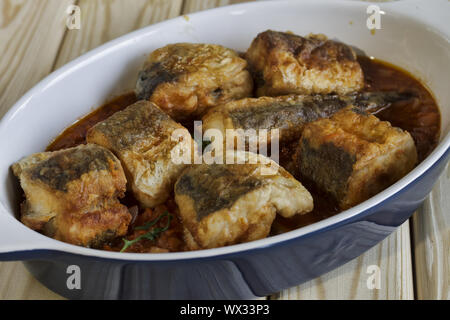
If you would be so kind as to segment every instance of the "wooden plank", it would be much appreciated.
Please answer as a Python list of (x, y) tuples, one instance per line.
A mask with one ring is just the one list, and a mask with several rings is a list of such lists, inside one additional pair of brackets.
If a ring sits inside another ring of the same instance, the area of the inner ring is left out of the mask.
[(137, 29), (165, 20), (178, 16), (180, 14), (182, 6), (182, 0), (133, 0), (132, 4), (126, 0), (80, 0), (78, 5), (80, 5), (82, 21), (80, 30), (73, 30), (69, 31), (63, 44), (55, 66), (57, 68), (96, 47), (108, 41)]
[[(7, 76), (0, 77), (0, 106), (9, 106), (19, 98), (31, 86), (50, 72), (52, 67), (57, 68), (84, 53), (110, 40), (139, 28), (177, 16), (181, 13), (182, 0), (134, 0), (131, 6), (129, 0), (81, 0), (77, 3), (81, 9), (81, 30), (68, 30), (57, 56), (59, 45), (66, 29), (64, 25), (65, 17), (64, 13), (67, 5), (73, 1), (63, 1), (59, 0), (21, 1), (19, 7), (11, 5), (12, 1), (0, 0), (3, 7), (3, 24), (0, 19), (0, 27), (8, 22), (8, 30), (0, 29), (0, 47), (3, 51), (2, 44), (7, 44), (7, 57), (0, 60), (0, 71)], [(20, 262), (0, 263), (0, 299), (61, 299), (61, 297), (47, 289), (31, 276)], [(14, 81), (15, 86), (7, 85), (10, 81)], [(28, 25), (22, 23), (29, 20)], [(55, 35), (48, 33), (54, 31)]]
[[(67, 7), (75, 2), (74, 0), (53, 0), (27, 1), (1, 0), (0, 5), (0, 52), (3, 52), (0, 61), (0, 117), (28, 90), (51, 71), (66, 29), (65, 22), (67, 17), (65, 12)], [(36, 299), (54, 298), (58, 296), (40, 285), (25, 269), (21, 263), (13, 262), (0, 263), (0, 299), (20, 299), (25, 298)]]
[[(396, 231), (378, 245), (361, 256), (338, 268), (318, 278), (296, 287), (284, 291), (271, 298), (275, 299), (292, 300), (353, 299), (362, 300), (385, 299), (414, 299), (414, 295), (412, 274), (411, 253), (409, 231), (409, 222), (407, 221)], [(379, 289), (367, 286), (368, 281), (372, 284), (370, 277), (374, 274), (369, 266), (377, 266), (380, 277)]]
[(196, 12), (217, 7), (234, 4), (238, 3), (249, 2), (251, 2), (248, 0), (185, 0), (183, 8), (183, 14), (187, 14)]
[(65, 23), (66, 17), (65, 9), (75, 0), (47, 0), (37, 1), (17, 0), (1, 0), (0, 5), (0, 51), (2, 55), (0, 62), (0, 111), (0, 117), (30, 88), (50, 72), (60, 44), (66, 29)]
[(0, 300), (15, 300), (19, 299), (28, 300), (55, 300), (62, 299), (60, 296), (43, 286), (34, 278), (30, 275), (22, 263), (14, 262), (9, 262), (5, 263), (0, 263)]
[(450, 163), (447, 167), (420, 210), (413, 217), (412, 222), (413, 230), (412, 235), (415, 265), (416, 295), (417, 299), (441, 299), (446, 300), (450, 299), (450, 200), (449, 196), (450, 184)]

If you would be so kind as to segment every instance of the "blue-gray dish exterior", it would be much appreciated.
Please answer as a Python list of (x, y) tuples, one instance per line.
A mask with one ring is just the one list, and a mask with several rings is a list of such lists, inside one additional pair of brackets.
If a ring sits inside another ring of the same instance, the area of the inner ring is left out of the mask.
[[(51, 290), (67, 298), (76, 299), (245, 299), (269, 295), (310, 280), (336, 268), (357, 257), (384, 239), (411, 216), (424, 200), (449, 161), (450, 149), (448, 149), (441, 158), (419, 177), (384, 201), (366, 210), (351, 218), (299, 237), (276, 243), (270, 246), (210, 257), (169, 261), (136, 261), (116, 260), (78, 255), (59, 251), (39, 250), (0, 254), (0, 260), (25, 260), (24, 264), (34, 277)], [(78, 265), (81, 271), (81, 289), (68, 290), (67, 283), (68, 275), (67, 268), (71, 265)]]

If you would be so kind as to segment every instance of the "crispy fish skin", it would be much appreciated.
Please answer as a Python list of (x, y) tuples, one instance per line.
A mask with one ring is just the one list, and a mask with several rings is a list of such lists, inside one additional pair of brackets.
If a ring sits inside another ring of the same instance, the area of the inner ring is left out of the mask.
[(268, 30), (258, 35), (254, 40), (246, 53), (246, 58), (249, 63), (255, 82), (257, 96), (276, 96), (290, 94), (322, 94), (337, 93), (342, 95), (358, 91), (364, 87), (364, 78), (362, 70), (356, 58), (355, 52), (347, 45), (326, 39), (324, 35), (311, 35), (304, 37), (292, 34)]
[(327, 192), (335, 198), (342, 209), (347, 209), (364, 201), (391, 185), (412, 170), (417, 162), (417, 154), (414, 142), (410, 134), (398, 128), (391, 126), (389, 122), (383, 121), (354, 107), (347, 107), (328, 119), (321, 119), (306, 125), (303, 131), (298, 148), (293, 158), (299, 175), (312, 181), (321, 189)]
[[(335, 96), (301, 96), (289, 95), (291, 96), (271, 97), (249, 98), (233, 101), (221, 106), (211, 109), (203, 118), (203, 128), (205, 132), (210, 129), (219, 129), (224, 137), (226, 137), (226, 131), (233, 129), (235, 130), (240, 129), (244, 130), (243, 135), (248, 130), (254, 129), (257, 135), (260, 130), (268, 130), (267, 136), (262, 138), (261, 142), (271, 143), (271, 139), (270, 130), (278, 129), (280, 134), (280, 143), (285, 143), (299, 139), (304, 125), (309, 122), (322, 118), (329, 117), (334, 113), (348, 105), (347, 99), (341, 99)], [(234, 140), (226, 142), (226, 148), (231, 149), (238, 144)], [(245, 139), (245, 136), (238, 136), (238, 139)]]
[(251, 96), (253, 89), (253, 81), (247, 69), (247, 61), (239, 57), (237, 53), (232, 50), (218, 45), (203, 44), (179, 43), (166, 46), (151, 53), (143, 69), (140, 73), (136, 87), (136, 94), (139, 99), (152, 101), (177, 121), (183, 121), (195, 117), (199, 119), (210, 107), (233, 100)]
[[(186, 169), (175, 184), (175, 200), (180, 209), (180, 214), (185, 230), (185, 237), (189, 249), (202, 249), (218, 247), (264, 238), (269, 234), (272, 223), (277, 213), (285, 217), (291, 217), (297, 214), (303, 214), (313, 210), (313, 200), (309, 192), (285, 170), (263, 156), (241, 151), (236, 151), (236, 159), (247, 159), (246, 164), (205, 164), (192, 166)], [(271, 165), (276, 166), (278, 170), (268, 175), (262, 174), (260, 168), (269, 165), (269, 160)], [(264, 165), (261, 161), (268, 161)]]
[[(347, 96), (333, 95), (291, 95), (275, 97), (246, 98), (230, 102), (212, 109), (202, 118), (204, 132), (210, 129), (218, 129), (226, 138), (226, 130), (233, 129), (233, 130), (242, 129), (242, 135), (238, 135), (237, 139), (245, 139), (246, 130), (254, 129), (257, 133), (261, 130), (271, 130), (278, 129), (280, 133), (279, 139), (280, 145), (296, 141), (300, 138), (304, 125), (310, 122), (323, 118), (327, 118), (346, 107), (353, 105), (364, 111), (376, 111), (387, 107), (395, 102), (410, 98), (410, 95), (387, 92), (365, 92)], [(226, 142), (226, 148), (236, 148), (237, 144), (234, 139)], [(261, 142), (271, 143), (271, 137), (269, 133), (265, 138), (263, 135)]]
[[(99, 123), (89, 130), (87, 136), (87, 142), (100, 145), (112, 151), (121, 161), (128, 179), (129, 186), (137, 200), (145, 207), (153, 207), (166, 201), (172, 191), (173, 186), (177, 178), (186, 165), (182, 163), (178, 164), (172, 157), (172, 151), (181, 146), (195, 151), (192, 140), (185, 128), (173, 120), (156, 105), (147, 101), (140, 101), (117, 113), (104, 121)], [(176, 130), (186, 131), (186, 139), (179, 141), (171, 138)]]
[(19, 178), (21, 186), (25, 193), (26, 201), (22, 204), (21, 221), (29, 227), (35, 230), (42, 231), (47, 235), (63, 241), (82, 246), (94, 246), (113, 237), (126, 234), (131, 217), (126, 207), (120, 204), (117, 198), (123, 196), (126, 189), (126, 179), (119, 160), (108, 150), (99, 146), (88, 144), (69, 149), (53, 152), (45, 152), (32, 155), (14, 164), (12, 168), (15, 175)]

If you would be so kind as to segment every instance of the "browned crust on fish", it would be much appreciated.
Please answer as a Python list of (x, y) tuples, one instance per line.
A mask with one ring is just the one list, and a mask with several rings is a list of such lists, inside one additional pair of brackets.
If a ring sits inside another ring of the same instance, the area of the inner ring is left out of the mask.
[(340, 111), (329, 119), (323, 119), (307, 124), (304, 129), (294, 160), (299, 174), (314, 182), (319, 188), (333, 196), (339, 203), (342, 209), (346, 209), (356, 205), (385, 189), (412, 170), (417, 162), (417, 154), (413, 139), (408, 132), (391, 126), (389, 122), (381, 121), (373, 115), (369, 115), (356, 108), (350, 107)]
[(178, 121), (194, 118), (200, 119), (203, 114), (211, 107), (233, 100), (251, 96), (253, 88), (253, 82), (250, 74), (247, 69), (247, 62), (232, 50), (218, 45), (204, 44), (179, 43), (169, 45), (154, 51), (149, 57), (143, 69), (140, 73), (136, 89), (138, 98), (152, 101), (173, 118)]
[[(14, 173), (19, 179), (27, 200), (21, 206), (21, 221), (29, 227), (35, 230), (41, 230), (45, 233), (58, 239), (75, 244), (86, 246), (91, 246), (109, 238), (104, 232), (108, 231), (110, 235), (120, 236), (125, 234), (131, 218), (127, 208), (119, 203), (118, 197), (123, 197), (126, 190), (126, 178), (119, 160), (108, 150), (96, 145), (88, 144), (60, 151), (39, 153), (28, 157), (14, 164), (12, 168)], [(77, 227), (82, 225), (87, 227)]]
[(333, 93), (346, 94), (360, 90), (364, 85), (364, 79), (362, 70), (356, 58), (355, 52), (348, 46), (339, 42), (328, 40), (322, 35), (311, 35), (303, 37), (289, 33), (279, 32), (269, 30), (258, 35), (251, 45), (246, 54), (246, 58), (249, 63), (255, 82), (257, 96), (273, 96), (291, 94), (312, 94), (316, 93), (325, 94)]
[[(312, 197), (306, 189), (286, 171), (273, 162), (261, 163), (262, 156), (238, 151), (236, 154), (238, 159), (251, 159), (260, 162), (237, 164), (205, 164), (192, 166), (186, 169), (178, 180), (175, 186), (175, 199), (180, 209), (180, 213), (185, 229), (186, 243), (190, 249), (201, 249), (217, 247), (264, 238), (269, 234), (272, 223), (277, 213), (285, 217), (290, 217), (297, 214), (303, 214), (312, 210), (313, 206)], [(266, 168), (271, 165), (278, 170), (264, 175), (260, 168)]]
[[(128, 179), (130, 189), (143, 207), (154, 207), (166, 201), (173, 190), (173, 186), (177, 178), (186, 165), (182, 163), (178, 163), (172, 159), (172, 151), (181, 146), (189, 149), (192, 153), (196, 150), (189, 132), (182, 126), (173, 120), (154, 103), (147, 101), (139, 101), (114, 115), (90, 129), (87, 135), (87, 141), (101, 145), (111, 150), (121, 161)], [(185, 132), (182, 141), (172, 138), (177, 132)]]

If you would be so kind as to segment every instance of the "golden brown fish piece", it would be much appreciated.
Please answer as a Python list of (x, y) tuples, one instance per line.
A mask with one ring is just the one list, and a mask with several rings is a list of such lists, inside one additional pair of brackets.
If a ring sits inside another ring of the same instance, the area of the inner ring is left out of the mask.
[[(179, 154), (178, 149), (191, 151), (195, 150), (191, 136), (185, 128), (173, 120), (156, 105), (147, 101), (140, 101), (116, 113), (105, 121), (99, 123), (89, 130), (87, 136), (87, 141), (105, 147), (113, 152), (121, 161), (127, 175), (129, 186), (137, 200), (145, 207), (152, 207), (165, 202), (173, 190), (173, 186), (177, 178), (186, 165), (173, 157)], [(175, 132), (185, 132), (184, 136), (179, 139), (174, 139)]]
[[(292, 142), (297, 142), (300, 138), (304, 125), (310, 122), (323, 118), (327, 118), (351, 104), (363, 111), (376, 111), (386, 108), (396, 102), (411, 98), (411, 95), (392, 92), (365, 92), (347, 96), (333, 95), (291, 95), (276, 97), (247, 98), (234, 101), (211, 109), (203, 118), (203, 131), (207, 132), (210, 128), (219, 130), (225, 139), (225, 146), (230, 149), (239, 149), (238, 145), (247, 147), (244, 143), (251, 134), (258, 135), (263, 130), (267, 130), (267, 134), (260, 136), (259, 142), (270, 144), (272, 139), (271, 130), (279, 130), (279, 141), (280, 147)], [(227, 130), (235, 130), (235, 135), (227, 135)]]
[[(191, 249), (201, 249), (219, 247), (264, 238), (269, 234), (272, 223), (277, 213), (285, 217), (291, 217), (297, 214), (303, 214), (313, 209), (313, 201), (309, 192), (285, 170), (272, 161), (260, 155), (237, 150), (235, 154), (236, 164), (210, 164), (195, 165), (186, 169), (175, 185), (175, 200), (180, 210), (180, 215), (184, 226), (187, 245)], [(238, 159), (246, 163), (237, 164)], [(269, 173), (263, 170), (270, 167)]]
[(364, 85), (364, 79), (362, 70), (356, 58), (355, 52), (345, 44), (329, 40), (324, 35), (311, 35), (307, 37), (303, 37), (289, 33), (278, 32), (269, 30), (258, 35), (251, 45), (246, 54), (246, 58), (249, 63), (251, 71), (255, 80), (256, 92), (258, 96), (274, 96), (290, 94), (327, 94), (331, 93), (346, 94), (360, 90)]
[(294, 160), (299, 175), (312, 181), (321, 189), (334, 197), (342, 209), (347, 209), (364, 201), (391, 185), (412, 170), (417, 162), (417, 154), (414, 142), (410, 134), (398, 128), (391, 126), (389, 122), (381, 121), (375, 116), (367, 114), (356, 108), (348, 107), (328, 119), (321, 119), (305, 125)]
[(203, 44), (179, 43), (169, 45), (154, 51), (149, 57), (140, 73), (136, 87), (136, 94), (139, 99), (149, 100), (157, 104), (163, 110), (176, 120), (180, 121), (195, 118), (199, 119), (209, 108), (232, 100), (251, 96), (253, 88), (253, 81), (250, 74), (247, 70), (247, 62), (232, 50), (218, 45)]
[[(304, 125), (309, 122), (329, 116), (348, 105), (348, 100), (334, 96), (301, 96), (289, 95), (291, 96), (271, 97), (249, 98), (233, 101), (218, 107), (211, 109), (203, 118), (203, 131), (206, 132), (210, 129), (218, 129), (224, 137), (226, 148), (231, 149), (235, 149), (239, 146), (244, 146), (245, 139), (252, 135), (257, 135), (263, 130), (267, 130), (267, 134), (260, 136), (260, 143), (265, 143), (270, 144), (272, 139), (271, 130), (279, 130), (279, 141), (281, 145), (299, 139)], [(227, 134), (227, 130), (235, 130), (235, 135)]]
[(42, 231), (47, 235), (63, 241), (78, 245), (96, 247), (105, 241), (126, 234), (131, 217), (126, 207), (119, 203), (118, 197), (123, 197), (126, 187), (126, 179), (119, 160), (108, 150), (99, 146), (88, 144), (69, 149), (53, 152), (45, 152), (32, 155), (14, 164), (12, 168), (15, 175), (20, 179), (20, 183), (25, 193), (26, 200), (22, 205), (21, 221), (32, 229)]

